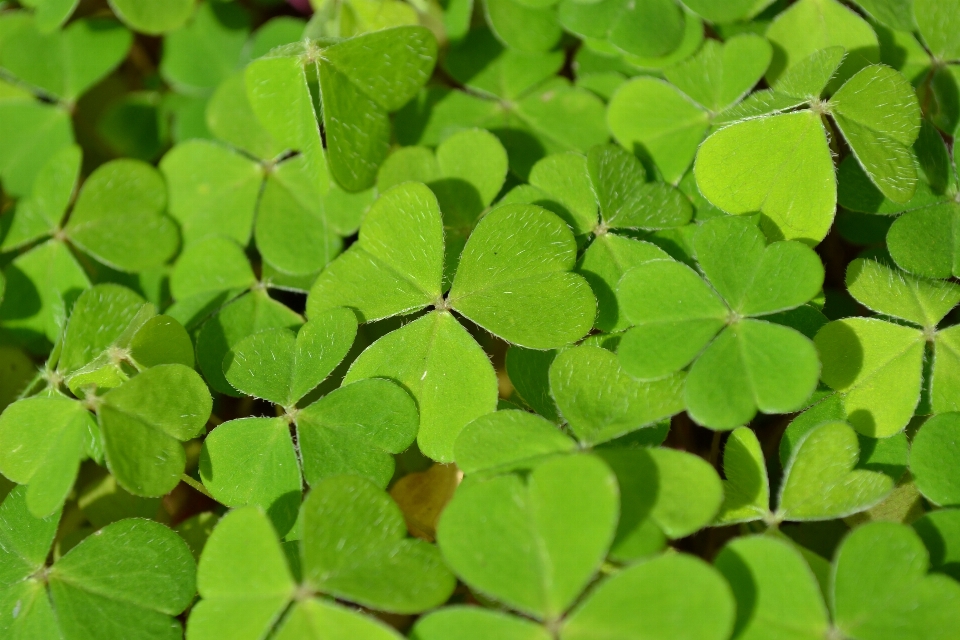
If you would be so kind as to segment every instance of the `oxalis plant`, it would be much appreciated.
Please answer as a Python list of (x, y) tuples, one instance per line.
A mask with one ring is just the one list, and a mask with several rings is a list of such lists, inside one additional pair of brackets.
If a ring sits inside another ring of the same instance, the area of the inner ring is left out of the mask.
[(960, 196), (955, 137), (960, 129), (960, 2), (954, 0), (266, 0), (0, 0), (0, 637), (25, 640), (955, 640), (960, 634)]

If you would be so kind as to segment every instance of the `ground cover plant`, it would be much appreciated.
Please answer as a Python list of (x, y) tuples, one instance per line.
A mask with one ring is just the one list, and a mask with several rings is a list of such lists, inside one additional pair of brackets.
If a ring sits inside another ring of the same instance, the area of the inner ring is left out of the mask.
[(960, 634), (960, 268), (960, 0), (115, 0), (0, 0), (0, 637), (22, 640), (391, 640), (955, 640)]

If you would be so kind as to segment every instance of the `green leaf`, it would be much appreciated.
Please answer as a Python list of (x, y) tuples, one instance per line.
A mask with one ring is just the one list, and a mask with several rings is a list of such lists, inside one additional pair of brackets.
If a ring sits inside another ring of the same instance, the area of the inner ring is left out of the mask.
[(197, 587), (201, 599), (192, 609), (188, 622), (187, 633), (191, 639), (204, 640), (218, 638), (225, 634), (238, 640), (245, 640), (263, 637), (277, 623), (288, 604), (293, 598), (296, 587), (274, 530), (264, 513), (255, 507), (247, 507), (231, 511), (220, 520), (206, 544), (197, 569)]
[[(232, 4), (202, 3), (188, 23), (165, 36), (162, 59), (159, 70), (164, 79), (180, 92), (187, 94), (202, 94), (213, 89), (237, 70), (250, 32), (250, 18), (244, 9)], [(205, 64), (195, 64), (202, 59)]]
[(505, 367), (510, 380), (516, 391), (526, 404), (530, 406), (535, 412), (553, 422), (559, 422), (560, 418), (549, 388), (549, 368), (558, 353), (554, 350), (548, 351), (539, 351), (512, 346), (507, 350)]
[(767, 0), (689, 0), (684, 3), (698, 14), (711, 22), (724, 24), (741, 20), (754, 16), (772, 2)]
[(828, 636), (830, 629), (828, 613), (814, 575), (801, 554), (787, 542), (770, 536), (752, 536), (736, 539), (727, 544), (714, 561), (714, 565), (729, 582), (738, 605), (734, 636), (739, 640), (760, 640), (764, 638), (788, 638), (792, 640), (818, 640)]
[(835, 0), (801, 0), (779, 14), (767, 30), (766, 37), (774, 47), (774, 56), (766, 75), (767, 82), (772, 84), (789, 68), (817, 50), (841, 45), (850, 54), (828, 86), (828, 91), (833, 92), (858, 71), (869, 64), (879, 62), (879, 46), (876, 34), (867, 22), (852, 10)]
[(831, 598), (836, 628), (849, 637), (888, 640), (896, 638), (919, 638), (938, 640), (951, 638), (960, 622), (960, 585), (945, 576), (927, 575), (928, 555), (919, 537), (907, 526), (892, 523), (876, 522), (861, 526), (844, 540), (837, 553), (831, 591)]
[(319, 314), (300, 327), (296, 335), (284, 328), (268, 329), (248, 336), (236, 344), (225, 357), (223, 369), (227, 381), (238, 390), (285, 407), (290, 408), (322, 382), (344, 358), (352, 345), (357, 331), (357, 323), (354, 314), (349, 309), (337, 308)]
[(249, 242), (258, 197), (263, 180), (261, 168), (259, 164), (224, 146), (205, 140), (190, 140), (174, 147), (162, 159), (159, 166), (166, 180), (169, 200), (168, 207), (169, 213), (180, 225), (184, 243), (188, 246), (205, 237), (218, 234), (230, 237), (242, 245)]
[(921, 112), (916, 94), (909, 82), (897, 71), (881, 65), (873, 65), (858, 72), (837, 91), (828, 104), (834, 120), (866, 173), (883, 194), (895, 202), (906, 203), (915, 194), (917, 175), (911, 148), (919, 133)]
[(504, 471), (519, 467), (526, 467), (545, 457), (575, 451), (576, 443), (549, 421), (536, 415), (516, 410), (501, 410), (481, 416), (463, 428), (456, 441), (454, 450), (457, 467), (467, 475), (484, 471)]
[(957, 434), (960, 430), (960, 415), (952, 412), (934, 416), (924, 423), (913, 438), (910, 454), (910, 470), (921, 493), (934, 504), (941, 506), (951, 506), (960, 504), (960, 477), (957, 462), (960, 457)]
[(875, 312), (905, 320), (927, 328), (934, 328), (960, 301), (960, 287), (948, 282), (922, 279), (896, 270), (877, 260), (860, 258), (851, 262), (847, 268), (846, 283), (849, 292), (860, 303)]
[(763, 76), (772, 57), (772, 49), (769, 43), (761, 37), (753, 34), (743, 34), (731, 38), (724, 43), (713, 40), (706, 41), (698, 53), (677, 65), (667, 69), (664, 73), (667, 80), (710, 112), (717, 113), (740, 101)]
[(374, 617), (362, 615), (360, 612), (319, 599), (298, 601), (284, 620), (282, 625), (274, 637), (278, 640), (350, 640), (354, 638), (363, 638), (367, 640), (402, 640), (402, 636), (390, 626)]
[[(303, 531), (301, 547), (304, 582), (310, 587), (349, 601), (380, 610), (401, 613), (413, 613), (433, 608), (445, 602), (454, 589), (455, 580), (444, 565), (437, 548), (425, 541), (406, 538), (406, 529), (400, 509), (387, 494), (368, 481), (354, 476), (333, 476), (315, 486), (302, 505)], [(342, 553), (348, 540), (352, 553)]]
[[(43, 567), (56, 533), (61, 514), (59, 508), (45, 518), (39, 518), (30, 513), (27, 503), (27, 487), (20, 486), (12, 489), (6, 496), (0, 506), (0, 557), (3, 561), (0, 565), (0, 590), (27, 578)], [(0, 624), (8, 621), (4, 618), (0, 618)]]
[(640, 379), (651, 380), (661, 378), (679, 370), (694, 360), (725, 325), (730, 312), (720, 297), (688, 266), (670, 260), (655, 260), (634, 267), (623, 276), (618, 287), (618, 298), (623, 314), (635, 326), (625, 334), (618, 349), (622, 364), (629, 374)]
[(550, 368), (550, 388), (561, 414), (582, 444), (595, 444), (607, 441), (644, 427), (648, 427), (682, 410), (681, 392), (684, 374), (676, 374), (651, 382), (638, 381), (627, 374), (621, 367), (616, 354), (596, 346), (580, 346), (565, 351), (557, 356)]
[(257, 281), (242, 247), (234, 240), (226, 237), (213, 235), (192, 243), (180, 254), (170, 276), (170, 286), (173, 297), (180, 302), (198, 296), (208, 296), (227, 291), (242, 290), (252, 287)]
[(496, 638), (500, 640), (551, 640), (549, 632), (541, 626), (528, 620), (496, 611), (470, 606), (449, 606), (419, 618), (411, 631), (411, 640), (443, 640), (454, 635), (464, 640), (483, 640), (487, 638)]
[(856, 0), (856, 3), (878, 22), (896, 31), (911, 32), (916, 30), (916, 23), (913, 13), (913, 0)]
[(836, 45), (817, 49), (788, 68), (784, 72), (773, 85), (774, 97), (778, 94), (805, 102), (811, 102), (818, 99), (835, 76), (847, 54), (843, 46)]
[(284, 305), (270, 298), (265, 290), (256, 289), (232, 302), (221, 310), (204, 324), (197, 337), (197, 361), (208, 383), (213, 390), (230, 395), (239, 395), (237, 391), (229, 384), (224, 376), (222, 366), (226, 355), (243, 338), (263, 330), (275, 328), (296, 329), (303, 323), (303, 319), (297, 314)]
[(144, 302), (140, 296), (128, 288), (113, 284), (100, 284), (83, 292), (74, 303), (63, 337), (63, 344), (57, 368), (61, 374), (68, 376), (91, 362), (120, 337), (141, 310)]
[(136, 496), (161, 496), (177, 485), (185, 464), (185, 454), (181, 442), (194, 438), (201, 432), (211, 412), (212, 400), (205, 384), (193, 370), (177, 363), (150, 368), (104, 395), (98, 410), (99, 423), (103, 434), (107, 465), (122, 487)]
[[(599, 205), (589, 171), (586, 157), (574, 151), (550, 155), (538, 161), (531, 169), (528, 182), (552, 197), (561, 207), (554, 211), (568, 223), (576, 236), (592, 232), (597, 225)], [(546, 207), (545, 203), (532, 202)], [(641, 167), (641, 183), (644, 178)]]
[(753, 521), (764, 518), (770, 511), (770, 489), (766, 465), (761, 445), (754, 432), (746, 427), (739, 427), (732, 432), (726, 442), (723, 454), (723, 468), (725, 479), (723, 483), (724, 501), (717, 521), (724, 524)]
[(912, 524), (914, 529), (923, 541), (930, 555), (931, 569), (950, 576), (956, 580), (958, 576), (958, 543), (960, 543), (960, 510), (954, 509), (942, 509), (927, 513)]
[(178, 247), (178, 233), (175, 223), (163, 214), (166, 203), (166, 189), (161, 174), (152, 167), (142, 162), (129, 159), (120, 159), (104, 164), (94, 171), (83, 185), (64, 231), (70, 240), (102, 262), (119, 270), (137, 272), (159, 266), (172, 257)]
[(193, 13), (195, 0), (108, 0), (110, 6), (118, 17), (126, 24), (136, 31), (152, 35), (157, 35), (177, 29), (183, 25)]
[(393, 476), (395, 465), (393, 456), (406, 450), (416, 439), (418, 428), (418, 417), (416, 403), (404, 389), (394, 382), (380, 378), (369, 378), (341, 387), (296, 414), (298, 442), (305, 479), (309, 485), (315, 486), (328, 477), (340, 474), (352, 474), (366, 478), (380, 487), (385, 488)]
[(548, 349), (566, 345), (584, 336), (592, 327), (596, 311), (596, 303), (588, 284), (581, 276), (571, 273), (576, 260), (576, 243), (570, 230), (558, 217), (542, 208), (526, 205), (504, 205), (488, 213), (474, 231), (466, 245), (447, 302), (453, 308), (489, 331), (510, 342), (531, 348)]
[(689, 166), (708, 128), (709, 114), (688, 97), (670, 84), (654, 78), (640, 77), (623, 84), (611, 98), (607, 115), (608, 126), (618, 143), (639, 157), (651, 157), (666, 182), (677, 184)]
[(958, 23), (956, 13), (959, 7), (956, 0), (914, 0), (914, 12), (917, 25), (925, 43), (935, 58), (943, 60), (955, 60), (960, 59), (960, 39), (957, 34)]
[(761, 212), (766, 233), (775, 239), (799, 239), (814, 245), (824, 238), (831, 226), (836, 205), (836, 185), (832, 160), (826, 136), (817, 114), (808, 111), (752, 119), (736, 123), (721, 129), (706, 139), (698, 152), (694, 169), (699, 190), (712, 204), (731, 214)]
[[(283, 148), (259, 120), (248, 99), (244, 72), (239, 72), (225, 79), (216, 89), (210, 97), (205, 110), (205, 123), (212, 134), (217, 138), (236, 148), (247, 152), (256, 158), (263, 160), (271, 160), (282, 154)], [(171, 201), (175, 197), (171, 193)]]
[(957, 383), (960, 378), (960, 330), (956, 326), (937, 332), (934, 340), (934, 350), (935, 354), (930, 394), (931, 408), (934, 413), (960, 410), (960, 398)]
[(778, 514), (788, 520), (825, 520), (848, 516), (867, 509), (881, 501), (893, 488), (893, 480), (885, 474), (854, 468), (860, 455), (856, 432), (844, 422), (827, 422), (806, 433), (797, 444), (790, 459), (786, 464), (778, 502)]
[(464, 426), (476, 418), (495, 410), (498, 393), (496, 374), (485, 353), (471, 336), (449, 312), (433, 312), (382, 337), (364, 351), (353, 363), (344, 380), (344, 384), (367, 378), (385, 377), (400, 383), (416, 400), (420, 416), (420, 427), (417, 441), (420, 449), (426, 456), (441, 462), (452, 462), (454, 442)]
[(0, 104), (0, 136), (4, 141), (0, 154), (0, 177), (3, 181), (5, 191), (13, 195), (24, 195), (30, 192), (37, 174), (56, 151), (74, 143), (70, 115), (57, 106), (31, 101), (8, 101)]
[(183, 326), (175, 319), (167, 315), (156, 315), (143, 323), (132, 337), (129, 344), (129, 360), (139, 369), (147, 368), (163, 364), (181, 364), (191, 368), (194, 366), (194, 348), (190, 337)]
[(636, 564), (609, 578), (596, 587), (565, 621), (559, 635), (561, 640), (586, 640), (591, 638), (606, 637), (632, 640), (723, 640), (729, 637), (734, 624), (735, 604), (729, 587), (717, 571), (698, 558), (684, 554), (669, 554)]
[[(460, 577), (475, 589), (539, 619), (557, 620), (574, 601), (599, 568), (614, 534), (617, 518), (617, 486), (614, 476), (602, 462), (589, 456), (573, 456), (549, 460), (535, 467), (525, 482), (517, 475), (506, 475), (461, 487), (443, 512), (438, 529), (438, 541), (446, 561)], [(571, 477), (577, 477), (575, 485), (568, 482)]]
[(642, 0), (638, 2), (621, 4), (622, 12), (612, 24), (609, 34), (609, 41), (616, 47), (630, 54), (652, 58), (665, 56), (678, 48), (683, 40), (685, 19), (684, 13), (677, 4), (668, 0)]
[(553, 48), (560, 39), (562, 32), (554, 12), (547, 8), (534, 7), (515, 0), (483, 0), (483, 7), (487, 23), (496, 37), (509, 48), (531, 53), (545, 52)]
[(860, 433), (872, 437), (888, 437), (902, 430), (913, 415), (919, 399), (924, 348), (923, 333), (916, 329), (896, 325), (876, 319), (850, 318), (829, 323), (816, 335), (815, 342), (823, 363), (822, 378), (827, 385), (841, 393), (848, 422)]
[(91, 18), (74, 21), (64, 29), (42, 34), (31, 21), (4, 38), (0, 47), (0, 56), (6, 69), (21, 80), (71, 105), (87, 90), (114, 70), (126, 56), (132, 42), (132, 34), (113, 20)]
[[(888, 233), (887, 240), (890, 254), (899, 266), (907, 271), (926, 277), (947, 278), (954, 274), (960, 273), (960, 205), (953, 203), (945, 203), (905, 213), (895, 220)], [(943, 241), (931, 243), (929, 238), (939, 238)]]
[(47, 33), (62, 26), (69, 18), (79, 4), (79, 0), (40, 0), (36, 8), (35, 18), (38, 29), (43, 33)]
[(31, 513), (39, 518), (45, 518), (60, 509), (75, 481), (87, 442), (97, 430), (91, 415), (79, 402), (63, 397), (45, 397), (37, 396), (13, 403), (0, 414), (0, 438), (6, 444), (0, 454), (0, 472), (9, 479), (29, 486), (26, 492), (26, 503)]
[(789, 413), (800, 409), (816, 388), (820, 370), (816, 349), (810, 340), (795, 330), (768, 322), (746, 319), (725, 328), (695, 361), (687, 377), (684, 395), (688, 412), (696, 422), (715, 429), (730, 429), (745, 424), (753, 418), (757, 410), (767, 413)]
[(311, 288), (306, 314), (311, 317), (327, 309), (342, 306), (353, 308), (362, 322), (366, 322), (414, 311), (441, 299), (444, 258), (443, 224), (436, 198), (424, 184), (406, 183), (389, 189), (371, 206), (362, 223), (358, 241), (346, 252), (327, 266)]

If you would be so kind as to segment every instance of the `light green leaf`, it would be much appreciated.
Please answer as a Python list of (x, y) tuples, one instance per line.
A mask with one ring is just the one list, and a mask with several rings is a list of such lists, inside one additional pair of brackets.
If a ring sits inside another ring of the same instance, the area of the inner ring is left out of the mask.
[(174, 147), (162, 159), (159, 166), (167, 182), (169, 214), (179, 222), (185, 245), (190, 245), (207, 236), (220, 234), (231, 238), (245, 246), (249, 241), (259, 194), (264, 179), (259, 164), (224, 146), (205, 140), (190, 140)]
[(843, 46), (827, 46), (811, 53), (786, 69), (773, 85), (774, 96), (779, 95), (797, 99), (802, 102), (791, 105), (818, 100), (830, 82), (834, 77), (846, 57), (846, 52)]
[[(589, 172), (586, 157), (581, 154), (572, 152), (550, 155), (538, 161), (532, 168), (529, 175), (529, 183), (554, 198), (563, 210), (554, 211), (570, 225), (576, 237), (591, 232), (596, 227), (598, 218), (598, 204)], [(532, 202), (544, 206), (545, 204)]]
[(491, 638), (502, 640), (552, 640), (549, 632), (541, 626), (528, 620), (496, 611), (470, 606), (449, 606), (419, 618), (411, 631), (411, 640), (444, 640), (454, 635), (462, 640), (485, 640)]
[(9, 479), (29, 486), (26, 492), (26, 503), (31, 513), (39, 518), (45, 518), (60, 509), (75, 481), (87, 442), (97, 430), (90, 414), (79, 402), (63, 397), (47, 397), (37, 396), (13, 403), (0, 414), (0, 438), (5, 444), (0, 454), (0, 472)]
[(542, 208), (529, 205), (504, 205), (488, 213), (473, 232), (465, 247), (447, 302), (451, 307), (489, 331), (510, 342), (537, 349), (551, 349), (568, 344), (584, 336), (592, 327), (596, 313), (596, 302), (588, 284), (581, 276), (571, 273), (576, 260), (576, 245), (572, 232), (558, 217)]
[(206, 544), (197, 569), (197, 587), (201, 600), (192, 608), (187, 627), (187, 636), (192, 640), (212, 640), (226, 634), (238, 640), (255, 640), (263, 637), (278, 621), (294, 594), (296, 588), (275, 531), (262, 511), (254, 507), (246, 507), (230, 512), (220, 520)]
[(731, 38), (724, 43), (713, 40), (706, 41), (698, 53), (677, 65), (669, 68), (664, 73), (666, 79), (683, 92), (712, 113), (717, 113), (740, 101), (763, 76), (772, 57), (772, 49), (769, 43), (761, 37), (753, 34), (743, 34)]
[(883, 194), (895, 202), (904, 203), (912, 198), (916, 189), (917, 174), (911, 148), (919, 133), (920, 125), (920, 109), (916, 94), (909, 82), (897, 71), (883, 65), (873, 65), (860, 71), (839, 89), (828, 104), (835, 121), (867, 175)]
[(130, 289), (114, 284), (99, 284), (81, 294), (75, 302), (63, 336), (63, 344), (57, 367), (59, 373), (68, 376), (90, 363), (121, 336), (141, 310), (145, 301)]
[[(960, 274), (960, 205), (953, 203), (946, 203), (905, 213), (894, 221), (887, 235), (887, 242), (891, 256), (901, 268), (921, 276), (940, 278), (948, 278), (952, 274)], [(937, 238), (942, 240), (932, 243), (929, 238)]]
[(151, 35), (157, 35), (177, 29), (183, 25), (193, 13), (195, 0), (108, 0), (111, 8), (120, 19), (134, 30)]
[(876, 522), (859, 527), (844, 540), (837, 553), (831, 588), (831, 599), (836, 627), (847, 636), (872, 640), (892, 640), (899, 638), (946, 640), (952, 637), (960, 624), (960, 585), (943, 575), (927, 575), (928, 555), (919, 537), (908, 526), (884, 522)]
[(724, 501), (716, 522), (723, 524), (754, 521), (765, 517), (770, 511), (770, 489), (765, 460), (761, 446), (754, 432), (746, 427), (739, 427), (732, 432), (726, 442), (723, 454), (723, 468), (725, 479), (723, 483)]
[(363, 322), (411, 312), (441, 299), (444, 258), (443, 224), (436, 198), (426, 185), (407, 183), (389, 189), (371, 206), (362, 223), (358, 241), (346, 252), (327, 266), (312, 287), (307, 306), (307, 315), (311, 317), (327, 309), (342, 306), (353, 308)]
[(775, 239), (799, 239), (814, 245), (824, 238), (832, 223), (836, 202), (836, 185), (832, 159), (824, 130), (816, 113), (804, 111), (738, 122), (719, 130), (705, 140), (698, 153), (694, 169), (700, 191), (714, 205), (731, 214), (761, 212), (766, 233)]
[(36, 8), (35, 18), (38, 29), (43, 33), (47, 33), (62, 26), (69, 18), (79, 4), (79, 0), (40, 0)]
[(684, 375), (676, 374), (651, 382), (639, 381), (626, 374), (615, 354), (599, 347), (580, 346), (565, 351), (557, 356), (550, 368), (550, 388), (561, 414), (582, 444), (595, 444), (609, 440), (644, 427), (651, 427), (657, 422), (682, 410), (681, 392)]
[(714, 561), (715, 566), (729, 582), (738, 605), (734, 636), (738, 640), (761, 640), (769, 638), (778, 638), (786, 640), (819, 640), (828, 636), (830, 629), (829, 616), (816, 579), (800, 552), (785, 541), (769, 536), (752, 536), (736, 539), (727, 544)]
[(395, 465), (393, 456), (406, 450), (416, 439), (418, 428), (417, 404), (404, 389), (394, 382), (380, 378), (369, 378), (341, 387), (296, 414), (298, 441), (304, 476), (308, 484), (315, 486), (328, 477), (340, 474), (352, 474), (366, 478), (380, 487), (385, 488), (393, 476)]
[(668, 0), (641, 0), (637, 2), (621, 4), (622, 11), (612, 25), (609, 34), (610, 43), (629, 54), (650, 58), (666, 56), (677, 49), (683, 41), (685, 20), (684, 13), (677, 4)]
[[(200, 95), (212, 90), (237, 70), (250, 32), (250, 17), (245, 10), (236, 5), (221, 3), (204, 3), (199, 5), (191, 20), (184, 26), (173, 31), (164, 37), (163, 53), (159, 70), (164, 79), (181, 93)], [(203, 64), (196, 64), (196, 60), (203, 60)]]
[(181, 442), (196, 437), (202, 430), (211, 412), (212, 400), (205, 384), (193, 370), (177, 363), (150, 368), (104, 395), (97, 412), (104, 440), (106, 463), (122, 487), (135, 495), (160, 496), (170, 491), (178, 483), (185, 464), (185, 454)]
[(949, 282), (922, 279), (896, 270), (877, 260), (859, 258), (850, 263), (847, 270), (846, 283), (849, 292), (859, 302), (873, 311), (905, 320), (927, 328), (934, 328), (960, 301), (960, 288)]
[[(61, 514), (59, 508), (45, 518), (38, 518), (30, 513), (27, 503), (27, 487), (20, 486), (14, 488), (6, 495), (0, 508), (0, 559), (0, 594), (4, 588), (24, 580), (43, 567), (56, 534)], [(0, 624), (9, 623), (5, 616), (0, 619)], [(2, 614), (6, 614), (8, 610), (4, 609)]]
[(452, 462), (454, 442), (464, 426), (476, 418), (495, 410), (498, 394), (496, 374), (485, 353), (458, 321), (449, 312), (433, 312), (380, 338), (356, 359), (344, 379), (344, 384), (371, 377), (385, 377), (400, 383), (416, 400), (420, 416), (420, 429), (417, 439), (420, 450), (429, 457), (440, 462)]
[(472, 227), (483, 210), (491, 204), (503, 185), (508, 169), (507, 153), (500, 141), (491, 133), (482, 129), (471, 129), (458, 132), (445, 139), (436, 149), (436, 159), (438, 171), (437, 179), (431, 182), (430, 187), (437, 195), (446, 226), (454, 233), (457, 227)]
[(457, 466), (467, 475), (488, 470), (497, 471), (510, 470), (516, 467), (526, 467), (545, 457), (574, 451), (577, 447), (575, 441), (558, 429), (556, 425), (537, 415), (517, 410), (501, 410), (480, 417), (464, 427), (457, 439), (454, 450)]
[(560, 640), (586, 640), (594, 638), (616, 638), (624, 640), (726, 640), (734, 627), (735, 604), (729, 587), (717, 571), (698, 558), (684, 554), (669, 554), (636, 564), (605, 580), (567, 618), (559, 634)]
[(785, 467), (778, 503), (778, 514), (788, 520), (826, 520), (844, 517), (863, 511), (880, 502), (893, 488), (893, 480), (886, 474), (854, 468), (860, 455), (856, 432), (844, 422), (829, 422), (820, 425), (809, 432), (799, 441)]
[(685, 4), (708, 21), (723, 24), (737, 21), (752, 17), (764, 9), (767, 5), (771, 4), (773, 0), (686, 0)]
[(136, 331), (129, 343), (129, 360), (139, 369), (147, 368), (163, 364), (181, 364), (192, 368), (194, 364), (194, 348), (190, 337), (183, 326), (175, 319), (167, 315), (157, 315), (144, 322)]
[(283, 148), (260, 122), (248, 99), (244, 72), (239, 72), (224, 80), (216, 89), (208, 100), (205, 112), (205, 122), (210, 132), (217, 138), (262, 160), (271, 160), (282, 154)]
[(282, 625), (274, 636), (275, 640), (352, 640), (356, 638), (367, 640), (402, 640), (403, 636), (385, 623), (372, 616), (362, 614), (358, 611), (346, 608), (324, 600), (311, 599), (298, 601), (283, 621)]
[(960, 59), (960, 38), (958, 31), (957, 12), (960, 8), (956, 0), (913, 0), (914, 12), (917, 26), (926, 44), (935, 58), (943, 60), (955, 60)]
[(611, 98), (607, 114), (607, 124), (614, 137), (621, 146), (641, 157), (651, 157), (666, 182), (677, 184), (689, 166), (708, 128), (709, 114), (672, 85), (654, 78), (640, 77), (622, 85)]
[(173, 297), (180, 302), (190, 298), (235, 290), (241, 291), (249, 288), (256, 283), (256, 278), (242, 247), (234, 240), (226, 237), (214, 235), (209, 236), (190, 244), (179, 256), (170, 276), (170, 286)]
[(509, 48), (531, 53), (545, 52), (553, 48), (560, 39), (562, 31), (554, 12), (547, 8), (535, 8), (514, 0), (483, 0), (483, 7), (487, 23), (496, 37)]
[(941, 509), (929, 512), (914, 522), (912, 526), (923, 541), (930, 555), (931, 570), (951, 576), (956, 580), (958, 576), (958, 555), (960, 539), (960, 509)]
[(922, 331), (874, 319), (850, 318), (829, 323), (816, 335), (815, 342), (823, 363), (822, 378), (827, 385), (841, 393), (848, 421), (859, 433), (872, 437), (888, 437), (902, 430), (914, 414), (920, 394), (924, 340)]
[(618, 349), (621, 362), (629, 374), (643, 380), (659, 379), (681, 369), (694, 360), (725, 325), (730, 311), (719, 296), (690, 267), (671, 260), (658, 260), (645, 263), (633, 268), (624, 275), (618, 288), (618, 298), (623, 314), (635, 326), (625, 334)]
[(74, 143), (70, 116), (66, 111), (56, 106), (34, 101), (16, 101), (0, 102), (0, 136), (4, 141), (0, 154), (0, 177), (3, 181), (5, 191), (13, 195), (25, 195), (30, 193), (37, 174), (56, 151)]
[(941, 506), (960, 505), (960, 478), (958, 462), (960, 458), (960, 450), (958, 446), (960, 430), (960, 414), (952, 412), (937, 415), (926, 421), (913, 438), (910, 454), (910, 470), (921, 493), (934, 504)]
[(768, 322), (746, 319), (725, 328), (694, 362), (687, 377), (684, 394), (688, 412), (696, 422), (715, 429), (731, 429), (751, 421), (757, 410), (767, 413), (789, 413), (800, 409), (816, 388), (820, 370), (816, 349), (810, 340), (795, 330)]
[(828, 91), (832, 93), (859, 70), (871, 63), (879, 62), (879, 46), (876, 34), (867, 22), (852, 10), (835, 0), (801, 0), (778, 15), (767, 30), (766, 37), (774, 46), (774, 56), (766, 75), (767, 82), (772, 84), (789, 68), (817, 50), (835, 46), (843, 46), (849, 55), (829, 84)]
[[(443, 512), (437, 535), (445, 560), (463, 580), (479, 591), (537, 618), (555, 620), (561, 617), (598, 570), (616, 529), (618, 492), (614, 476), (602, 462), (589, 456), (573, 456), (548, 460), (535, 468), (525, 482), (517, 475), (506, 475), (461, 487)], [(568, 482), (571, 477), (577, 477), (577, 483)]]
[[(438, 606), (447, 600), (455, 587), (455, 580), (444, 565), (437, 548), (421, 540), (407, 538), (405, 525), (400, 509), (387, 494), (365, 479), (344, 475), (328, 478), (313, 488), (302, 505), (303, 532), (300, 547), (305, 585), (337, 597), (380, 610), (401, 613), (415, 613)], [(348, 540), (351, 551), (348, 555), (342, 551)]]
[(939, 331), (934, 338), (934, 350), (935, 354), (930, 395), (932, 413), (939, 413), (960, 410), (960, 329), (954, 326), (947, 329)]
[(524, 402), (540, 415), (553, 422), (560, 422), (556, 406), (550, 393), (549, 384), (549, 368), (558, 353), (554, 350), (548, 351), (533, 350), (515, 346), (511, 346), (507, 351), (506, 358), (506, 371), (515, 389)]
[(163, 214), (166, 203), (166, 189), (161, 174), (151, 166), (137, 160), (119, 159), (102, 165), (92, 173), (83, 186), (64, 231), (70, 240), (102, 262), (119, 270), (137, 272), (159, 266), (172, 257), (178, 247), (178, 232), (174, 221)]
[(914, 0), (856, 0), (856, 3), (878, 22), (896, 31), (907, 32), (912, 32), (916, 30), (916, 23), (913, 13)]

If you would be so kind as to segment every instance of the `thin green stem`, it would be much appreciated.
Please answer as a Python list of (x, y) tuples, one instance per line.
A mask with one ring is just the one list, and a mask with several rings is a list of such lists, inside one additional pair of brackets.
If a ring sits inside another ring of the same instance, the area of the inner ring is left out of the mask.
[(181, 481), (182, 481), (197, 491), (210, 498), (215, 500), (215, 498), (213, 497), (202, 483), (194, 479), (185, 473), (181, 474)]

